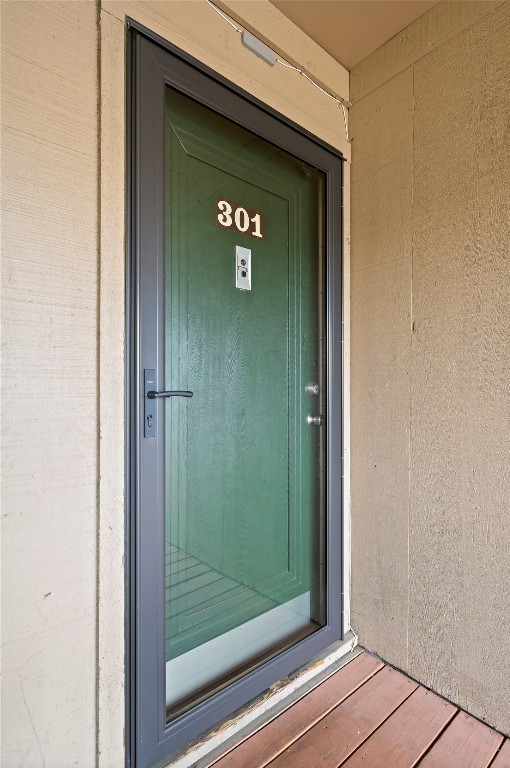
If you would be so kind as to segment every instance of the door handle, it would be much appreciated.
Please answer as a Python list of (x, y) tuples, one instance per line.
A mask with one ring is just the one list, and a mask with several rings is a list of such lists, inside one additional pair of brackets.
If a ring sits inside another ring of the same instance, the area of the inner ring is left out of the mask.
[(155, 369), (144, 369), (144, 438), (156, 438), (156, 430), (157, 410), (152, 402), (156, 398), (179, 397), (184, 397), (189, 398), (193, 396), (193, 392), (185, 390), (161, 391), (155, 391), (153, 388), (156, 382)]
[(158, 392), (153, 390), (151, 390), (146, 393), (148, 399), (162, 398), (178, 396), (179, 397), (193, 397), (193, 391), (176, 390), (172, 391), (162, 391)]
[(323, 422), (323, 420), (321, 416), (314, 416), (308, 415), (307, 418), (307, 424), (310, 426), (314, 425), (315, 426), (322, 426)]

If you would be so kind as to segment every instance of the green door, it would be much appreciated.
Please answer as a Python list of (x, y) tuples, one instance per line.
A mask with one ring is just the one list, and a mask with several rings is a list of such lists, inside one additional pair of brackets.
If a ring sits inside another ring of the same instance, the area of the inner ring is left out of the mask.
[(322, 444), (324, 431), (317, 421), (324, 418), (323, 333), (323, 174), (168, 86), (165, 119), (165, 185), (164, 346), (165, 390), (192, 390), (192, 399), (170, 398), (165, 405), (165, 504), (167, 701), (169, 712), (178, 711), (246, 669), (324, 625)]
[(338, 153), (259, 104), (186, 55), (135, 31), (129, 34), (132, 75), (129, 85), (128, 354), (128, 486), (127, 509), (128, 607), (127, 658), (130, 713), (127, 742), (136, 764), (146, 768), (163, 764), (202, 735), (342, 638), (342, 321), (342, 158)]

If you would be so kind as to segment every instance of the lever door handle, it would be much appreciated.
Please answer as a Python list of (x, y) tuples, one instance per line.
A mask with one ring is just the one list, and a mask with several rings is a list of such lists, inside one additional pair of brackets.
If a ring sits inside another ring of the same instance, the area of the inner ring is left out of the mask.
[(184, 397), (189, 398), (193, 396), (193, 392), (185, 390), (161, 391), (155, 391), (153, 388), (156, 383), (156, 373), (155, 369), (144, 369), (144, 385), (143, 389), (144, 395), (144, 438), (156, 438), (157, 407), (151, 402), (157, 398), (178, 397)]
[(146, 397), (149, 399), (161, 398), (174, 397), (187, 397), (189, 398), (193, 396), (193, 392), (191, 391), (180, 390), (168, 391), (162, 391), (158, 392), (153, 390), (151, 390), (146, 393)]

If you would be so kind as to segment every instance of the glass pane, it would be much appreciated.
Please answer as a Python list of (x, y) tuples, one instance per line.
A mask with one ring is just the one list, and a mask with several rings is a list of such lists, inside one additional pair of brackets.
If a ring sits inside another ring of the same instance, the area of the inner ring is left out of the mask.
[(166, 683), (169, 718), (324, 625), (324, 495), (323, 458), (324, 426), (308, 423), (308, 417), (325, 417), (324, 334), (323, 174), (169, 87), (166, 96), (165, 153), (165, 388), (193, 390), (192, 399), (172, 398), (165, 402)]

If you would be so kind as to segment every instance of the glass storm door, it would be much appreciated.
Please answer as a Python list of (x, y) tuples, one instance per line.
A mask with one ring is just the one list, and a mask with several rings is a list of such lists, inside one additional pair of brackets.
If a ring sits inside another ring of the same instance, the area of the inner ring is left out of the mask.
[(137, 44), (140, 70), (152, 74), (151, 85), (140, 88), (138, 106), (141, 125), (137, 157), (137, 265), (133, 283), (137, 294), (134, 330), (138, 350), (133, 361), (136, 393), (137, 560), (137, 640), (141, 653), (137, 674), (143, 692), (139, 705), (140, 732), (151, 732), (159, 746), (152, 751), (145, 746), (140, 765), (150, 765), (165, 753), (160, 744), (173, 735), (176, 746), (183, 746), (195, 734), (339, 637), (338, 622), (333, 630), (332, 588), (327, 573), (330, 526), (328, 467), (331, 365), (328, 355), (328, 272), (327, 253), (328, 169), (293, 151), (247, 127), (242, 97), (233, 94), (237, 107), (212, 108), (210, 78), (141, 37)]

